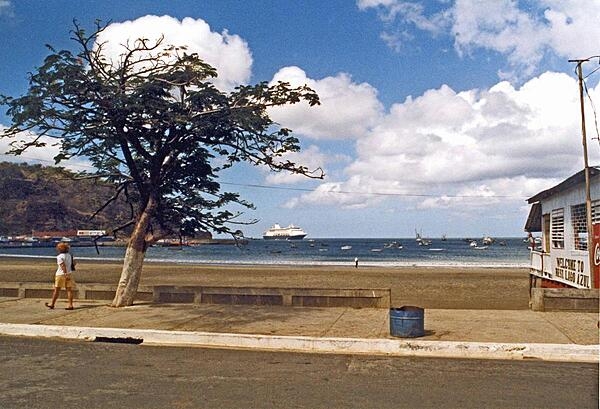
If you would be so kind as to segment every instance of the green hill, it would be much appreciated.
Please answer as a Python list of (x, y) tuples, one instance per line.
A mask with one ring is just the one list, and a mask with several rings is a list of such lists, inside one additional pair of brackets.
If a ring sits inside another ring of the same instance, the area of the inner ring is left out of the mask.
[(75, 180), (72, 172), (63, 168), (18, 163), (0, 162), (0, 234), (5, 235), (30, 234), (34, 231), (60, 231), (78, 229), (100, 229), (111, 230), (129, 218), (129, 209), (122, 203), (112, 204), (91, 220), (91, 216), (114, 194), (113, 186), (100, 184), (92, 180)]

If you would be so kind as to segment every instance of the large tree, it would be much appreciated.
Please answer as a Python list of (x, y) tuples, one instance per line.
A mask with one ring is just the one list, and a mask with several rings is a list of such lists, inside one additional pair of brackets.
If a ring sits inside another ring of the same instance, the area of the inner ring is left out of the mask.
[(77, 51), (56, 50), (49, 46), (50, 53), (30, 77), (28, 91), (21, 97), (2, 97), (12, 124), (0, 136), (13, 138), (11, 153), (18, 155), (30, 148), (44, 146), (51, 137), (61, 148), (55, 159), (57, 164), (74, 156), (86, 157), (96, 169), (79, 176), (95, 178), (114, 184), (116, 190), (111, 200), (126, 200), (131, 206), (130, 234), (121, 275), (112, 305), (116, 307), (131, 305), (136, 295), (147, 247), (161, 238), (176, 233), (191, 235), (198, 231), (211, 230), (219, 233), (232, 232), (236, 215), (225, 205), (235, 203), (252, 207), (236, 194), (222, 191), (217, 179), (218, 172), (240, 162), (266, 166), (275, 171), (287, 171), (317, 178), (324, 176), (320, 169), (313, 171), (285, 159), (285, 153), (300, 150), (299, 142), (288, 129), (280, 127), (269, 118), (266, 108), (305, 101), (312, 106), (319, 103), (317, 94), (308, 87), (292, 87), (287, 83), (244, 85), (228, 92), (217, 89), (211, 81), (218, 72), (195, 54), (188, 54), (185, 48), (164, 44), (164, 38), (153, 41), (142, 38), (123, 44), (123, 53), (117, 58), (111, 58), (104, 53), (105, 44), (98, 42), (98, 36), (107, 27), (98, 22), (93, 33), (89, 36), (75, 21), (72, 35)]

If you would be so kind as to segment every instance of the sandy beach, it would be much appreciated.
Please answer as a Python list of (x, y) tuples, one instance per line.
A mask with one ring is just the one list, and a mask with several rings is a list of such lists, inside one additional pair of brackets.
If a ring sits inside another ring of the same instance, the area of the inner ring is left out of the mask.
[[(141, 285), (187, 285), (273, 287), (348, 288), (391, 288), (393, 306), (416, 305), (424, 308), (449, 309), (528, 309), (528, 270), (523, 268), (435, 267), (379, 267), (311, 266), (272, 265), (268, 266), (226, 265), (189, 265), (146, 262), (144, 266)], [(55, 269), (53, 259), (37, 259), (0, 257), (0, 282), (44, 282), (51, 286)], [(117, 284), (122, 264), (115, 262), (100, 262), (79, 260), (75, 280), (82, 283), (94, 283)]]

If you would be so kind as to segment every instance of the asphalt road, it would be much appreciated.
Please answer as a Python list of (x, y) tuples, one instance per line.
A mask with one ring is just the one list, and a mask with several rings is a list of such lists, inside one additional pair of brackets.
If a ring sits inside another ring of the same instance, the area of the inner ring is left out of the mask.
[(144, 346), (136, 345), (62, 341), (58, 340), (10, 337), (0, 337), (0, 407), (5, 409), (16, 408), (216, 408), (466, 408), (598, 408), (598, 366), (594, 364), (479, 360), (425, 359), (340, 355), (327, 355)]

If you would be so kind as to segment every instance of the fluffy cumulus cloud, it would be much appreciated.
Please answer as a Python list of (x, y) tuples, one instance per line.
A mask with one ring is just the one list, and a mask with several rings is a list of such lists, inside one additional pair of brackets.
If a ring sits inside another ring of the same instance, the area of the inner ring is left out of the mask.
[(299, 133), (317, 139), (354, 139), (366, 135), (370, 128), (378, 121), (383, 109), (382, 105), (377, 97), (377, 89), (366, 83), (355, 83), (349, 75), (344, 73), (316, 80), (309, 78), (303, 70), (297, 67), (286, 67), (279, 70), (274, 76), (272, 82), (283, 81), (295, 86), (307, 85), (318, 93), (321, 105), (310, 107), (304, 103), (281, 107), (271, 108), (268, 113), (274, 121)]
[[(600, 26), (597, 21), (600, 14), (600, 0), (535, 0), (528, 2), (519, 2), (512, 0), (481, 1), (477, 0), (456, 0), (449, 2), (444, 10), (428, 11), (417, 2), (400, 0), (358, 0), (357, 5), (362, 10), (376, 8), (386, 25), (386, 31), (382, 36), (392, 47), (396, 47), (393, 41), (398, 36), (390, 32), (391, 22), (401, 27), (396, 32), (401, 32), (404, 27), (412, 27), (435, 34), (444, 33), (453, 37), (456, 50), (461, 54), (468, 54), (479, 49), (494, 51), (506, 56), (508, 60), (508, 69), (499, 72), (501, 77), (510, 78), (518, 77), (525, 78), (534, 73), (542, 58), (549, 52), (562, 58), (584, 58), (598, 53), (598, 44), (600, 40)], [(406, 37), (402, 37), (400, 41), (407, 41)]]
[(600, 15), (600, 0), (583, 1), (571, 0), (543, 0), (535, 1), (530, 9), (520, 9), (518, 3), (510, 0), (487, 2), (480, 2), (472, 0), (457, 0), (452, 11), (453, 19), (452, 33), (455, 38), (455, 46), (460, 52), (469, 51), (476, 48), (484, 48), (507, 55), (510, 65), (516, 70), (527, 75), (531, 74), (548, 50), (563, 58), (583, 58), (597, 53), (600, 39), (600, 27), (597, 20)]
[(138, 38), (144, 38), (153, 42), (164, 36), (163, 46), (187, 46), (187, 53), (196, 53), (203, 59), (217, 69), (219, 76), (214, 82), (217, 87), (224, 90), (229, 90), (237, 85), (248, 82), (251, 74), (252, 56), (247, 44), (240, 36), (229, 34), (226, 30), (220, 33), (212, 31), (209, 25), (201, 19), (195, 19), (187, 17), (181, 20), (168, 16), (158, 16), (148, 15), (135, 20), (111, 24), (98, 36), (98, 43), (104, 43), (104, 53), (115, 62), (125, 51), (123, 45), (129, 42), (130, 46)]
[[(318, 171), (319, 168), (323, 170), (327, 167), (327, 163), (336, 160), (336, 156), (332, 157), (324, 153), (315, 145), (311, 145), (299, 152), (293, 152), (285, 154), (280, 160), (285, 161), (289, 160), (294, 163), (302, 164), (304, 166), (310, 171)], [(266, 182), (270, 184), (292, 184), (304, 181), (306, 180), (306, 176), (284, 172), (272, 172), (265, 168), (263, 169), (266, 173)]]
[(363, 209), (381, 202), (385, 195), (384, 191), (390, 191), (396, 187), (395, 193), (402, 187), (395, 184), (387, 185), (385, 181), (378, 179), (373, 179), (367, 175), (360, 175), (356, 174), (343, 182), (327, 182), (321, 184), (314, 190), (298, 197), (293, 198), (283, 205), (287, 208), (293, 208), (299, 206), (313, 205), (314, 206), (330, 206), (341, 207), (347, 209)]
[[(0, 138), (0, 161), (35, 164), (40, 164), (44, 166), (54, 166), (55, 163), (54, 158), (59, 152), (58, 140), (44, 136), (40, 137), (40, 141), (45, 142), (47, 146), (36, 148), (29, 148), (23, 154), (18, 156), (5, 154), (12, 148), (11, 143), (15, 143), (18, 145), (19, 141), (30, 141), (36, 137), (36, 135), (28, 132), (25, 132), (13, 138)], [(74, 158), (65, 162), (61, 162), (60, 166), (76, 171), (91, 170), (91, 165), (84, 158)], [(0, 135), (8, 128), (0, 124)]]
[[(486, 203), (510, 198), (522, 202), (523, 198), (534, 194), (582, 168), (582, 149), (579, 118), (579, 99), (576, 80), (566, 74), (546, 73), (516, 88), (504, 80), (487, 90), (472, 90), (457, 92), (446, 86), (431, 90), (416, 98), (408, 98), (402, 103), (394, 104), (385, 117), (367, 135), (356, 142), (356, 159), (345, 169), (346, 181), (330, 182), (317, 190), (293, 200), (288, 206), (321, 202), (351, 207), (365, 206), (390, 194), (416, 198), (420, 207), (449, 207), (453, 205), (483, 203), (479, 198), (488, 197)], [(591, 164), (600, 162), (599, 141), (592, 141), (589, 152)], [(600, 85), (590, 91), (594, 100), (600, 97)], [(335, 192), (355, 192), (351, 199)], [(593, 118), (588, 118), (590, 132), (594, 132)]]

